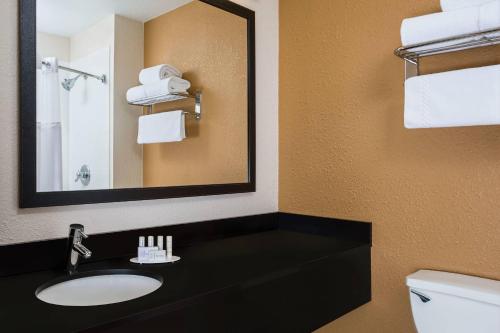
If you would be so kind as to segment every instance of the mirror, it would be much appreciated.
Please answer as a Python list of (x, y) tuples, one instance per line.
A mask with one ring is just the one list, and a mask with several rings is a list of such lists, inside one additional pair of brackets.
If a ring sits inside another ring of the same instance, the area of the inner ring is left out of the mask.
[(149, 199), (255, 191), (255, 129), (254, 12), (226, 0), (21, 0), (21, 137), (21, 207)]

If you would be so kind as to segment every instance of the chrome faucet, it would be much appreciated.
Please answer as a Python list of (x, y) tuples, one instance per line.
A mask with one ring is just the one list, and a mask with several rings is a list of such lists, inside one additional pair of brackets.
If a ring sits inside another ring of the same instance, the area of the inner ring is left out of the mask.
[(70, 227), (68, 247), (68, 252), (67, 271), (70, 275), (75, 273), (79, 263), (80, 255), (86, 259), (91, 258), (92, 252), (85, 247), (82, 243), (82, 239), (85, 239), (89, 237), (84, 233), (84, 226), (79, 224), (71, 224)]

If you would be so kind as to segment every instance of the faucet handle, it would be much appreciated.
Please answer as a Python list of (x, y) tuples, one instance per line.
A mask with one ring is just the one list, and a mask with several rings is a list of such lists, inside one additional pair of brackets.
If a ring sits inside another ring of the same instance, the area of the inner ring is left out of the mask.
[(85, 229), (83, 228), (85, 227), (81, 224), (71, 224), (70, 227), (70, 229), (81, 230)]
[(70, 227), (70, 236), (72, 232), (74, 233), (73, 235), (77, 237), (81, 237), (85, 239), (89, 237), (88, 236), (84, 231), (84, 226), (80, 224), (71, 224)]

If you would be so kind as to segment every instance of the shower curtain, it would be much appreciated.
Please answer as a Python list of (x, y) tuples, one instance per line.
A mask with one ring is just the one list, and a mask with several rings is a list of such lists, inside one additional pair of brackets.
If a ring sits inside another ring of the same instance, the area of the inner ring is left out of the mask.
[(58, 64), (56, 58), (44, 58), (41, 70), (38, 70), (37, 81), (37, 116), (36, 130), (37, 136), (37, 192), (62, 191), (62, 133), (61, 126), (60, 85), (58, 71)]

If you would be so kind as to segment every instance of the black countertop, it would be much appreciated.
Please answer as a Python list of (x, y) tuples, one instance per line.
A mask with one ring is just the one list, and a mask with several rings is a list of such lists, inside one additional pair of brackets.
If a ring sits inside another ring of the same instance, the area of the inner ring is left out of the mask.
[(47, 304), (35, 298), (35, 290), (44, 283), (65, 274), (59, 270), (49, 270), (0, 278), (0, 293), (2, 300), (0, 307), (0, 323), (3, 332), (69, 332), (87, 330), (106, 324), (117, 322), (126, 322), (130, 316), (135, 316), (152, 311), (167, 311), (182, 304), (188, 304), (200, 297), (235, 286), (254, 283), (299, 270), (301, 266), (326, 258), (336, 256), (355, 248), (370, 245), (360, 241), (338, 237), (333, 235), (325, 236), (277, 229), (205, 242), (176, 250), (174, 254), (182, 257), (181, 261), (173, 264), (157, 265), (138, 265), (130, 263), (127, 258), (115, 259), (80, 265), (79, 272), (106, 269), (132, 269), (151, 272), (163, 276), (164, 282), (160, 289), (146, 296), (126, 302), (103, 306), (81, 307), (66, 307)]

